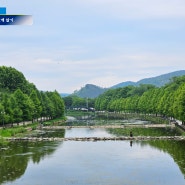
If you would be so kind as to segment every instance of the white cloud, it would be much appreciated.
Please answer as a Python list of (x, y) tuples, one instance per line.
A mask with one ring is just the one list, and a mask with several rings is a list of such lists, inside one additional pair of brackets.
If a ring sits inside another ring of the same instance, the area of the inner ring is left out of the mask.
[(96, 0), (90, 0), (88, 1), (81, 1), (81, 4), (84, 4), (90, 8), (91, 7), (95, 8), (98, 13), (109, 15), (125, 19), (138, 19), (142, 18), (146, 19), (151, 18), (162, 18), (181, 17), (185, 18), (185, 13), (184, 8), (185, 10), (185, 4), (184, 0), (154, 0), (124, 0), (100, 0), (102, 1)]
[(57, 90), (60, 92), (72, 92), (88, 83), (91, 83), (103, 87), (109, 87), (118, 83), (130, 80), (137, 81), (143, 78), (155, 76), (160, 75), (164, 73), (171, 72), (176, 70), (185, 69), (184, 59), (185, 57), (184, 55), (177, 56), (173, 54), (145, 53), (125, 54), (119, 53), (115, 53), (115, 55), (111, 54), (110, 56), (102, 57), (102, 58), (78, 60), (62, 60), (62, 61), (51, 58), (30, 58), (25, 55), (15, 58), (16, 62), (12, 62), (12, 59), (6, 59), (6, 62), (0, 59), (0, 65), (12, 66), (24, 73), (24, 74), (29, 81), (35, 83), (37, 87), (41, 90)]

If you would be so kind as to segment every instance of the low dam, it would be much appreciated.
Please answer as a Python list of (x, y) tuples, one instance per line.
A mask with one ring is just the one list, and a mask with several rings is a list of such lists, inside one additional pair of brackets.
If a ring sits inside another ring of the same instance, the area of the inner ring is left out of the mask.
[(49, 129), (47, 130), (56, 129), (64, 129), (79, 128), (89, 128), (93, 129), (98, 128), (106, 128), (104, 129), (109, 128), (132, 128), (136, 127), (141, 128), (166, 128), (168, 127), (173, 128), (176, 126), (173, 124), (168, 124), (170, 125), (162, 124), (123, 124), (119, 125), (97, 125), (81, 126), (52, 126), (42, 127), (42, 129)]
[(31, 137), (17, 138), (19, 137), (11, 138), (6, 138), (6, 140), (11, 141), (34, 141), (32, 142), (41, 141), (113, 141), (130, 140), (135, 141), (152, 140), (185, 140), (185, 136), (154, 136), (156, 137), (150, 136), (141, 136), (131, 137), (123, 136), (121, 137), (75, 137), (69, 138), (49, 137)]
[[(37, 137), (31, 136), (32, 137), (27, 136), (29, 137), (14, 137), (6, 138), (6, 140), (11, 141), (31, 141), (35, 142), (40, 141), (115, 141), (128, 140), (132, 141), (155, 140), (185, 140), (185, 136), (131, 136), (121, 136), (97, 137), (91, 137), (93, 136), (85, 137), (60, 137), (47, 137), (41, 136)], [(40, 130), (56, 130), (65, 129), (69, 130), (74, 128), (83, 129), (81, 128), (95, 129), (100, 128), (107, 129), (111, 128), (110, 129), (122, 128), (120, 129), (129, 128), (173, 128), (176, 126), (173, 124), (168, 125), (164, 124), (124, 124), (120, 125), (103, 125), (83, 126), (52, 126), (40, 127), (39, 131)]]

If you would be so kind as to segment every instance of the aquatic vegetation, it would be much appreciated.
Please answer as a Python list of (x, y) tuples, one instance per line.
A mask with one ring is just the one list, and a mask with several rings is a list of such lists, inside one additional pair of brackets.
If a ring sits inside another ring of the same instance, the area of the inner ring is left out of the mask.
[(183, 133), (180, 129), (176, 128), (125, 128), (121, 129), (119, 128), (117, 129), (108, 129), (109, 133), (113, 134), (117, 136), (129, 136), (131, 131), (132, 131), (134, 137), (135, 136), (178, 136), (183, 135)]

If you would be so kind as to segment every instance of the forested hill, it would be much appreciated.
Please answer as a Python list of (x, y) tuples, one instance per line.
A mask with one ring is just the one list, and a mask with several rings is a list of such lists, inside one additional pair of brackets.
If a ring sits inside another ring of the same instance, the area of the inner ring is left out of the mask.
[(176, 76), (176, 77), (185, 75), (185, 70), (179, 70), (181, 71), (177, 71), (169, 73), (154, 77), (148, 78), (143, 79), (136, 82), (129, 81), (127, 82), (123, 82), (113, 86), (110, 88), (115, 88), (124, 87), (129, 85), (138, 86), (141, 84), (149, 84), (157, 86), (155, 87), (160, 87), (165, 85), (165, 84), (169, 83), (172, 78)]
[(83, 87), (78, 91), (76, 91), (71, 95), (75, 95), (82, 98), (95, 98), (109, 89), (114, 89), (122, 87), (130, 86), (130, 85), (134, 86), (138, 86), (141, 84), (149, 84), (157, 86), (155, 87), (160, 87), (165, 85), (165, 84), (169, 83), (172, 78), (175, 77), (181, 76), (185, 75), (185, 70), (180, 70), (182, 71), (177, 71), (165, 74), (155, 77), (147, 78), (140, 80), (137, 82), (128, 81), (124, 82), (121, 83), (113, 86), (109, 88), (103, 88), (92, 84), (88, 84)]
[(86, 85), (79, 90), (80, 91), (76, 91), (71, 95), (75, 95), (82, 98), (94, 98), (105, 92), (107, 89), (99, 87), (99, 86), (94, 85), (90, 84), (86, 84)]
[(55, 92), (47, 92), (39, 91), (34, 84), (27, 81), (23, 74), (14, 68), (4, 66), (0, 66), (0, 126), (9, 123), (17, 123), (23, 121), (35, 120), (41, 117), (47, 117), (51, 119), (64, 116), (64, 103), (61, 97), (58, 92), (54, 91)]

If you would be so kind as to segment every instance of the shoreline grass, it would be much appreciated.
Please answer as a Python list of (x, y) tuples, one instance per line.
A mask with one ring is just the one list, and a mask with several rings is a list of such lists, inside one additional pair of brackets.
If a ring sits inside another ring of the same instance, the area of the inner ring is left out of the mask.
[(38, 124), (39, 123), (34, 122), (36, 123), (34, 123), (27, 125), (20, 126), (16, 126), (9, 128), (4, 128), (0, 129), (0, 136), (3, 137), (11, 137), (16, 136), (20, 134), (20, 135), (24, 133), (29, 132), (36, 129)]
[[(37, 129), (40, 125), (40, 123), (36, 122), (33, 123), (28, 125), (23, 125), (19, 126), (19, 125), (11, 127), (12, 128), (5, 128), (7, 127), (0, 129), (0, 137), (22, 137), (20, 136), (24, 137), (26, 133), (28, 133), (32, 132)], [(52, 125), (57, 122), (63, 122), (67, 119), (64, 117), (60, 117), (62, 118), (52, 119), (54, 120), (49, 120), (45, 122), (43, 122), (43, 125), (45, 125), (45, 124), (49, 126)]]

